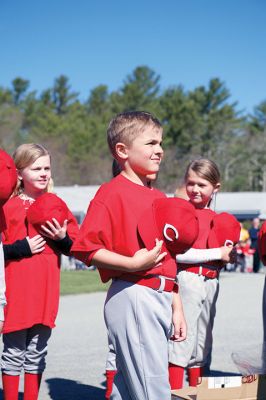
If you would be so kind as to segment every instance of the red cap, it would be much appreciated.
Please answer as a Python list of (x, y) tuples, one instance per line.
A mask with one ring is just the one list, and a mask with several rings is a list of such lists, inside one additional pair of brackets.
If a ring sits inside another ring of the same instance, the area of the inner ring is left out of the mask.
[(240, 224), (234, 216), (228, 213), (224, 212), (219, 214), (214, 217), (211, 224), (211, 228), (208, 239), (208, 248), (215, 248), (223, 246), (229, 244), (235, 245), (239, 241), (241, 228)]
[(66, 203), (56, 195), (52, 193), (45, 193), (37, 198), (32, 205), (28, 208), (27, 213), (27, 219), (29, 223), (29, 233), (36, 233), (31, 228), (31, 226), (34, 227), (35, 231), (39, 232), (41, 225), (43, 225), (48, 221), (52, 222), (52, 218), (54, 218), (59, 222), (62, 227), (64, 220), (66, 220), (68, 216), (68, 209)]
[(265, 265), (266, 267), (266, 220), (262, 225), (258, 234), (258, 249), (261, 260), (264, 266)]
[(148, 250), (152, 249), (155, 245), (155, 239), (163, 240), (164, 244), (163, 249), (165, 248), (174, 255), (183, 253), (189, 249), (192, 246), (198, 235), (198, 221), (195, 209), (189, 201), (179, 198), (161, 198), (153, 201), (152, 205), (141, 217), (138, 224), (138, 231), (145, 246)]
[(13, 192), (16, 186), (17, 182), (17, 172), (16, 167), (13, 160), (11, 156), (4, 151), (5, 150), (0, 149), (0, 204), (1, 206), (5, 204), (5, 203), (9, 198)]

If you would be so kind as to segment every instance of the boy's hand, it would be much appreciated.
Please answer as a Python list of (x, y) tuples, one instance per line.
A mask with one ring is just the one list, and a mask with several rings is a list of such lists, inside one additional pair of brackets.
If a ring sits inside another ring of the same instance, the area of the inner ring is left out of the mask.
[(4, 322), (2, 321), (0, 321), (0, 335), (2, 333)]
[(156, 239), (156, 243), (155, 247), (151, 250), (149, 251), (145, 248), (141, 249), (136, 252), (132, 258), (133, 266), (132, 271), (137, 271), (146, 270), (156, 266), (160, 266), (160, 263), (167, 254), (166, 252), (161, 253), (162, 244), (163, 242)]
[(40, 253), (44, 250), (46, 241), (44, 239), (41, 235), (37, 235), (31, 238), (27, 237), (26, 238), (27, 240), (32, 254), (35, 254)]
[(185, 319), (181, 298), (179, 293), (173, 292), (172, 309), (173, 334), (170, 339), (171, 340), (179, 342), (185, 340), (187, 335), (187, 325)]
[(173, 325), (173, 334), (170, 339), (171, 340), (178, 342), (180, 342), (186, 339), (187, 335), (187, 327), (183, 312), (173, 311), (172, 321)]
[(236, 262), (236, 248), (231, 245), (227, 246), (222, 246), (221, 249), (220, 247), (222, 256), (221, 255), (221, 260), (226, 263), (230, 263), (232, 264)]
[(63, 226), (60, 225), (58, 221), (54, 218), (52, 218), (52, 222), (48, 221), (47, 220), (45, 225), (41, 225), (42, 231), (41, 230), (42, 235), (43, 235), (53, 240), (60, 240), (65, 238), (67, 229), (67, 220), (64, 221)]

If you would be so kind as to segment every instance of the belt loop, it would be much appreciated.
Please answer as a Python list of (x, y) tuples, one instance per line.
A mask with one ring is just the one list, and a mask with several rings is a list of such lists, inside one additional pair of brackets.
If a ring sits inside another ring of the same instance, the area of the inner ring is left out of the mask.
[(160, 275), (158, 277), (160, 280), (160, 285), (158, 290), (156, 290), (160, 293), (162, 293), (164, 290), (165, 286), (165, 282), (166, 282), (164, 277)]
[(199, 270), (198, 275), (201, 276), (202, 274), (202, 266), (199, 266)]

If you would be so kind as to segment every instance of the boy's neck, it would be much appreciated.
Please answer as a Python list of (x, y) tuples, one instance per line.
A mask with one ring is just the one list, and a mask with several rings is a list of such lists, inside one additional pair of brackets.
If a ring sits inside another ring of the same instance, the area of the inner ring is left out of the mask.
[(147, 187), (152, 187), (152, 180), (153, 180), (151, 176), (140, 176), (132, 171), (130, 173), (124, 170), (121, 173), (124, 177), (136, 184)]
[(208, 206), (200, 206), (196, 205), (196, 207), (194, 204), (195, 209), (203, 210), (204, 209), (210, 209), (210, 207)]

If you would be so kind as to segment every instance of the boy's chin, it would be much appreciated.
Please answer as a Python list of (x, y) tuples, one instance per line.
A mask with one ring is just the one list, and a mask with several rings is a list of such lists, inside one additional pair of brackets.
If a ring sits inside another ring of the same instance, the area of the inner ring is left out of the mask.
[(158, 173), (154, 173), (156, 172), (146, 175), (147, 180), (152, 181), (156, 180), (157, 178)]

